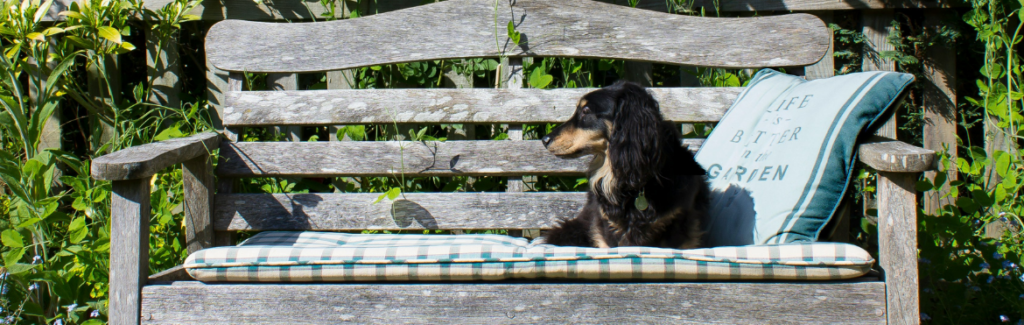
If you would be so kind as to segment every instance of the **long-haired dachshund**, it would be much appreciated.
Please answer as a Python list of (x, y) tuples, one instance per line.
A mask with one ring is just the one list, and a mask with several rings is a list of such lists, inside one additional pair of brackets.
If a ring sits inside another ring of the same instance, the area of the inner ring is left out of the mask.
[(562, 158), (570, 158), (593, 154), (594, 158), (589, 169), (589, 188), (586, 205), (575, 218), (564, 220), (546, 234), (542, 242), (555, 245), (605, 248), (623, 246), (652, 246), (672, 248), (694, 248), (700, 246), (701, 226), (706, 222), (709, 189), (705, 179), (705, 170), (695, 161), (691, 152), (680, 143), (680, 134), (675, 125), (663, 120), (657, 101), (640, 85), (619, 81), (612, 85), (589, 93), (581, 98), (571, 119), (553, 130), (541, 140), (549, 151)]

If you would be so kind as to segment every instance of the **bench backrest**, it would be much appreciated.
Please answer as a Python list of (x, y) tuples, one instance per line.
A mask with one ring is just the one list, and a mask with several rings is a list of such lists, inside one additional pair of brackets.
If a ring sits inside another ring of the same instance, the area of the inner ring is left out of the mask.
[[(214, 228), (220, 231), (254, 230), (467, 229), (543, 229), (578, 212), (585, 198), (582, 192), (522, 192), (520, 177), (530, 175), (584, 176), (589, 157), (565, 160), (549, 154), (537, 140), (522, 140), (521, 124), (564, 122), (572, 114), (579, 97), (593, 89), (521, 89), (521, 78), (504, 82), (506, 89), (372, 89), (280, 91), (242, 91), (242, 72), (288, 73), (325, 71), (416, 61), (506, 56), (513, 58), (549, 56), (616, 59), (670, 64), (730, 68), (801, 67), (820, 61), (830, 44), (831, 36), (821, 19), (805, 14), (742, 18), (706, 18), (666, 14), (585, 0), (517, 0), (510, 10), (507, 2), (487, 0), (454, 0), (355, 19), (314, 23), (268, 23), (226, 20), (213, 26), (207, 35), (206, 52), (211, 65), (231, 73), (221, 116), (229, 140), (222, 144), (216, 174), (223, 179), (244, 177), (441, 176), (511, 176), (508, 193), (409, 193), (395, 201), (372, 204), (378, 193), (232, 194), (225, 188), (215, 197)], [(363, 141), (306, 142), (237, 142), (236, 133), (240, 127), (393, 124), (509, 124), (510, 140), (483, 140), (428, 142)], [(651, 88), (668, 120), (684, 123), (717, 122), (741, 89), (735, 88)], [(522, 35), (518, 45), (507, 38), (505, 24), (511, 20)], [(692, 149), (699, 147), (700, 139), (685, 139)]]

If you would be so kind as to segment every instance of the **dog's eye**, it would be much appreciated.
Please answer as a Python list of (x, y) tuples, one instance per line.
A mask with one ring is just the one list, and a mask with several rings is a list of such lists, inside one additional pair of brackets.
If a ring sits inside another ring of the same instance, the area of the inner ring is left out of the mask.
[(584, 106), (581, 111), (581, 114), (587, 114), (591, 113), (589, 106)]

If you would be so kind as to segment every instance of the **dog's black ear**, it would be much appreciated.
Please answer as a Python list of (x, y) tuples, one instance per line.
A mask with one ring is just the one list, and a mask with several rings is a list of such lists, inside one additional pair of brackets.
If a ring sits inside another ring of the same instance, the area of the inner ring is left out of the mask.
[(616, 178), (619, 183), (629, 189), (637, 189), (645, 184), (660, 168), (663, 161), (663, 139), (658, 135), (662, 118), (657, 101), (642, 87), (634, 83), (626, 82), (616, 84), (620, 89), (613, 117), (613, 131), (610, 137), (609, 146), (609, 155)]

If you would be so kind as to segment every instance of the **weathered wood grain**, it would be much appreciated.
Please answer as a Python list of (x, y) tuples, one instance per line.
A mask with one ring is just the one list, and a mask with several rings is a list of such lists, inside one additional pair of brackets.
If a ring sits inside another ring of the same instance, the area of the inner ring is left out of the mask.
[[(847, 1), (811, 0), (781, 0), (777, 1), (761, 0), (695, 0), (692, 7), (699, 11), (702, 6), (710, 13), (717, 11), (724, 12), (808, 11), (815, 10), (845, 10), (897, 8), (950, 8), (963, 7), (963, 3), (953, 1), (907, 0), (869, 0)], [(227, 19), (235, 19), (255, 21), (264, 20), (292, 21), (313, 19), (322, 20), (325, 10), (317, 0), (281, 0), (258, 2), (211, 0), (203, 0), (199, 6), (188, 14), (199, 16), (201, 20), (212, 21)], [(365, 15), (412, 7), (423, 4), (423, 0), (389, 0), (387, 1), (359, 1), (361, 12)], [(672, 12), (676, 10), (668, 5), (666, 1), (653, 1), (646, 0), (638, 2), (637, 8), (661, 12)], [(57, 16), (74, 0), (57, 0), (43, 21), (63, 20), (63, 16)], [(172, 0), (151, 0), (143, 2), (143, 7), (153, 10), (157, 10), (168, 4)], [(623, 5), (627, 4), (627, 0), (596, 0), (602, 2)], [(355, 0), (339, 1), (339, 7), (345, 2), (356, 2)], [(344, 12), (339, 8), (338, 13)]]
[(899, 141), (883, 139), (876, 139), (871, 142), (860, 145), (858, 153), (859, 160), (878, 171), (891, 172), (921, 172), (935, 169), (936, 156), (934, 151), (907, 144)]
[[(834, 64), (834, 49), (831, 42), (822, 60), (814, 64), (805, 67), (805, 78), (808, 80), (821, 79), (831, 77), (835, 75)], [(833, 19), (833, 12), (829, 11), (818, 11), (812, 13), (827, 24), (832, 23)], [(829, 32), (831, 36), (832, 34), (831, 28)]]
[[(243, 73), (239, 72), (232, 72), (228, 74), (223, 87), (226, 92), (238, 92), (242, 90), (244, 79)], [(230, 127), (226, 126), (222, 123), (220, 127), (221, 131), (228, 140), (234, 142), (239, 141), (239, 134), (242, 132), (241, 128), (235, 127)], [(224, 107), (223, 103), (227, 100), (222, 96), (219, 100), (221, 100), (221, 104), (218, 107), (218, 121), (225, 116)]]
[(147, 283), (151, 284), (156, 283), (168, 283), (176, 281), (191, 281), (195, 279), (190, 275), (187, 272), (182, 265), (178, 265), (171, 268), (149, 276), (147, 279)]
[[(549, 153), (538, 140), (518, 141), (497, 141), (480, 140), (474, 141), (419, 142), (400, 141), (349, 141), (327, 142), (225, 142), (221, 144), (220, 161), (216, 169), (216, 175), (232, 177), (267, 176), (296, 176), (319, 177), (342, 176), (393, 176), (401, 174), (408, 176), (504, 176), (543, 175), (581, 175), (586, 171), (590, 156), (563, 160)], [(697, 150), (704, 139), (683, 139), (690, 150)]]
[[(718, 1), (710, 0), (694, 0), (694, 7), (698, 8), (703, 7), (710, 13), (717, 9), (723, 12), (738, 12), (751, 11), (755, 12), (774, 11), (817, 11), (879, 9), (924, 8), (950, 8), (964, 6), (964, 4), (954, 1), (938, 0), (940, 1), (924, 0), (846, 0), (842, 1), (820, 0), (722, 0)], [(661, 1), (640, 1), (640, 3), (649, 2), (659, 2)], [(647, 6), (656, 6), (657, 4), (652, 3)]]
[[(269, 90), (274, 91), (296, 91), (299, 87), (299, 78), (298, 74), (290, 73), (271, 73), (267, 75), (266, 80)], [(275, 126), (275, 134), (280, 135), (285, 135), (289, 141), (301, 141), (301, 127), (295, 126)]]
[[(224, 109), (224, 125), (233, 126), (365, 124), (418, 123), (562, 123), (571, 116), (580, 97), (595, 89), (589, 88), (543, 90), (539, 89), (452, 89), (436, 88), (432, 89), (378, 89), (370, 90), (348, 89), (292, 91), (248, 91), (227, 93), (227, 105)], [(664, 116), (667, 120), (681, 122), (717, 122), (734, 101), (742, 88), (723, 88), (649, 88), (650, 93), (658, 100)]]
[[(524, 67), (522, 58), (505, 58), (501, 63), (501, 72), (504, 76), (500, 86), (502, 88), (513, 90), (518, 90), (523, 88), (524, 80)], [(509, 124), (506, 133), (509, 141), (524, 141), (523, 124)], [(507, 180), (506, 192), (513, 193), (524, 192), (526, 188), (522, 177), (509, 177)]]
[[(862, 66), (862, 71), (895, 71), (895, 63), (891, 60), (883, 58), (879, 55), (883, 52), (894, 50), (894, 46), (888, 42), (888, 37), (893, 31), (891, 24), (895, 16), (893, 9), (885, 9), (881, 10), (866, 10), (862, 12), (861, 20), (862, 22), (862, 32), (867, 41), (864, 47)], [(884, 124), (877, 129), (875, 134), (879, 136), (891, 139), (897, 139), (896, 129), (897, 117), (895, 113), (888, 118)]]
[[(514, 2), (514, 19), (507, 8), (499, 8), (495, 19), (495, 2), (488, 0), (453, 0), (355, 19), (316, 23), (279, 24), (230, 20), (216, 23), (207, 34), (206, 49), (207, 57), (217, 68), (233, 71), (264, 72), (315, 72), (401, 62), (478, 57), (496, 57), (503, 53), (509, 56), (551, 56), (587, 58), (602, 57), (651, 62), (734, 68), (746, 68), (809, 65), (821, 59), (830, 41), (826, 26), (814, 16), (805, 14), (740, 18), (710, 18), (674, 15), (583, 0), (519, 0)], [(518, 45), (508, 40), (504, 29), (495, 30), (494, 20), (501, 22), (514, 21), (523, 37)], [(496, 31), (500, 50), (495, 46)]]
[[(930, 46), (927, 52), (928, 58), (924, 61), (923, 70), (927, 80), (922, 80), (923, 86), (924, 121), (922, 133), (922, 144), (924, 148), (941, 152), (948, 148), (948, 152), (951, 161), (956, 161), (957, 153), (957, 128), (956, 63), (956, 53), (954, 49), (941, 46)], [(924, 193), (923, 209), (930, 214), (935, 214), (942, 205), (951, 204), (955, 201), (956, 196), (948, 195), (950, 183), (946, 182), (939, 191), (931, 191)], [(954, 10), (927, 10), (925, 14), (925, 27), (936, 30), (959, 18)], [(959, 174), (955, 168), (949, 170), (946, 174), (948, 181), (956, 181)], [(930, 171), (925, 173), (926, 177), (931, 180), (935, 179), (937, 171)]]
[(218, 204), (214, 210), (214, 229), (219, 230), (234, 231), (249, 230), (315, 230), (332, 231), (372, 229), (385, 230), (454, 229), (505, 229), (550, 228), (557, 220), (574, 216), (581, 209), (586, 197), (583, 192), (541, 192), (511, 193), (493, 192), (489, 193), (407, 193), (394, 201), (386, 199), (374, 204), (380, 193), (322, 193), (300, 194), (233, 194), (217, 196)]
[(152, 285), (144, 288), (144, 320), (151, 324), (187, 323), (191, 324), (254, 323), (299, 324), (319, 324), (345, 322), (364, 323), (457, 323), (480, 324), (533, 323), (603, 323), (616, 324), (711, 323), (747, 324), (782, 323), (885, 323), (884, 284), (876, 281), (849, 283), (547, 283), (397, 284), (276, 284), (226, 285), (179, 282), (169, 285)]
[(148, 179), (120, 180), (112, 183), (110, 233), (109, 313), (109, 324), (139, 324), (141, 296), (140, 291), (145, 284), (149, 269), (148, 263), (150, 207), (150, 183)]
[(181, 63), (178, 44), (176, 37), (161, 41), (151, 28), (145, 28), (147, 76), (148, 80), (152, 85), (151, 94), (148, 100), (152, 103), (174, 108), (179, 108), (181, 104), (179, 94), (182, 84), (179, 76), (181, 72)]
[(183, 182), (185, 237), (187, 250), (190, 254), (202, 249), (212, 247), (213, 241), (213, 229), (211, 225), (211, 213), (214, 202), (215, 185), (211, 158), (207, 153), (183, 162), (182, 167), (182, 178)]
[(208, 153), (218, 147), (220, 140), (219, 133), (203, 133), (187, 137), (167, 140), (124, 149), (95, 159), (92, 161), (91, 172), (93, 178), (103, 180), (121, 180), (136, 179), (148, 177), (165, 168)]
[(639, 84), (644, 87), (653, 87), (653, 65), (649, 62), (628, 61), (623, 64), (623, 74), (622, 79), (628, 80)]
[[(206, 71), (206, 98), (209, 105), (212, 109), (209, 110), (213, 126), (218, 130), (224, 130), (222, 120), (224, 115), (223, 111), (225, 104), (225, 96), (229, 89), (229, 72), (218, 69), (212, 65), (207, 57), (205, 61)], [(235, 91), (241, 91), (240, 87)], [(229, 136), (228, 139), (233, 141)]]
[(879, 263), (883, 270), (886, 284), (887, 308), (888, 324), (918, 324), (920, 320), (917, 241), (917, 212), (915, 183), (919, 178), (919, 173), (898, 173), (880, 172), (878, 176), (878, 213)]

